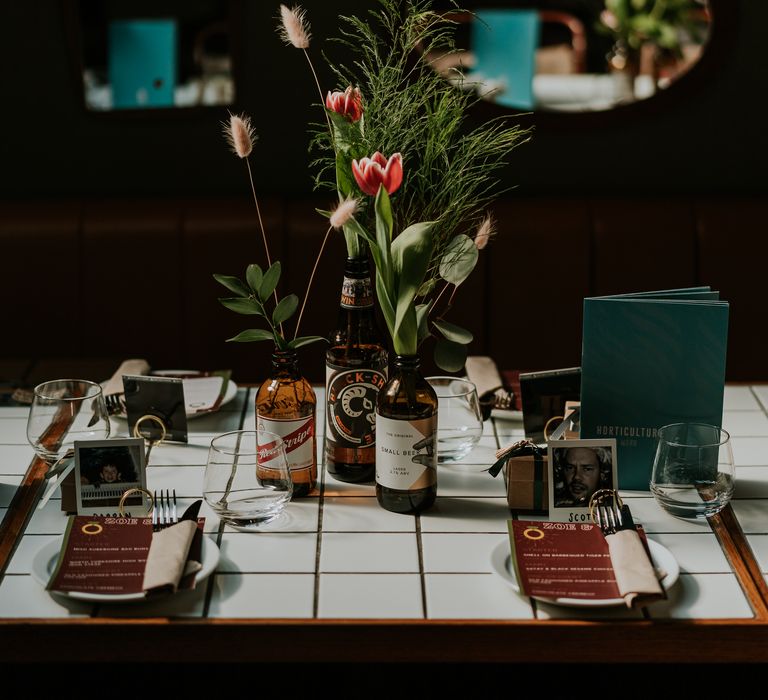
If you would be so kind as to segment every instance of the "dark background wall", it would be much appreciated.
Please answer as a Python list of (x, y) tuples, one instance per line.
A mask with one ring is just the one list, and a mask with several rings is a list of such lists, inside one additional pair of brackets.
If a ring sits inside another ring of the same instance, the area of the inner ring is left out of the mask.
[[(0, 370), (0, 377), (23, 377), (27, 384), (64, 372), (46, 365), (33, 377), (29, 364), (52, 356), (87, 357), (82, 366), (95, 370), (94, 357), (107, 357), (100, 379), (125, 356), (147, 356), (153, 366), (232, 367), (240, 381), (260, 381), (268, 367), (269, 344), (225, 344), (222, 340), (249, 326), (248, 319), (223, 310), (215, 299), (222, 294), (210, 273), (240, 273), (260, 247), (244, 165), (228, 151), (219, 128), (226, 109), (99, 114), (83, 109), (69, 26), (77, 4), (63, 2), (0, 3), (0, 80), (4, 96), (0, 116), (0, 254), (5, 265), (0, 284), (0, 328), (9, 328), (0, 356), (19, 370)], [(762, 99), (767, 64), (763, 39), (768, 23), (768, 3), (755, 0), (710, 0), (715, 16), (710, 50), (684, 81), (653, 99), (606, 113), (506, 115), (533, 130), (533, 138), (513, 153), (501, 184), (512, 189), (495, 208), (500, 230), (451, 313), (476, 335), (469, 352), (492, 355), (501, 367), (531, 369), (573, 366), (580, 362), (582, 298), (594, 295), (711, 283), (732, 304), (727, 378), (734, 380), (768, 379), (768, 368), (755, 331), (768, 325), (764, 303), (754, 291), (768, 255), (768, 205), (764, 169), (768, 147)], [(303, 292), (324, 226), (314, 207), (328, 206), (330, 194), (313, 195), (306, 125), (321, 118), (316, 90), (302, 53), (281, 43), (275, 31), (278, 2), (235, 1), (239, 96), (233, 110), (249, 112), (260, 137), (251, 161), (275, 256), (284, 263), (283, 292)], [(343, 253), (340, 239), (334, 238), (318, 275), (302, 333), (326, 335), (335, 323)], [(375, 0), (305, 1), (314, 37), (311, 47), (324, 89), (335, 87), (321, 56), (323, 51), (340, 56), (325, 38), (338, 35), (338, 14), (358, 14), (375, 6)], [(306, 376), (323, 379), (322, 348), (306, 348)], [(64, 343), (44, 344), (30, 329), (31, 318)], [(190, 10), (220, 0), (166, 0), (162, 5)], [(160, 13), (160, 0), (126, 0), (131, 7)], [(505, 113), (484, 103), (470, 117), (475, 121)], [(562, 0), (576, 11), (594, 0)]]
[[(759, 193), (765, 190), (765, 178), (761, 176), (768, 138), (763, 111), (758, 106), (765, 81), (765, 33), (768, 26), (768, 3), (751, 0), (719, 0), (714, 3), (716, 55), (706, 60), (706, 67), (660, 99), (605, 115), (535, 115), (517, 118), (522, 124), (535, 126), (535, 138), (515, 153), (503, 178), (523, 196), (559, 194), (600, 194)], [(2, 72), (3, 108), (0, 112), (0, 191), (4, 198), (81, 195), (235, 195), (248, 192), (242, 170), (223, 145), (219, 125), (227, 110), (213, 109), (190, 114), (178, 109), (176, 116), (95, 114), (84, 111), (75, 77), (66, 24), (71, 1), (57, 2), (5, 2), (0, 5), (0, 68)], [(265, 194), (308, 193), (312, 187), (307, 150), (307, 123), (319, 118), (316, 92), (302, 53), (281, 43), (275, 31), (278, 2), (243, 0), (238, 31), (241, 57), (236, 109), (250, 112), (260, 138), (253, 162), (258, 189)], [(322, 88), (334, 87), (319, 52), (334, 49), (327, 37), (338, 35), (337, 15), (360, 13), (376, 4), (373, 0), (305, 0), (314, 39), (310, 48), (319, 69)]]

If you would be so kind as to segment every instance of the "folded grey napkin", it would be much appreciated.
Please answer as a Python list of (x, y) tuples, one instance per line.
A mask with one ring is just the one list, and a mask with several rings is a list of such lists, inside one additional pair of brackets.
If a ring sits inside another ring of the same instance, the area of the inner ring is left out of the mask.
[(120, 394), (124, 393), (123, 381), (122, 379), (123, 375), (131, 375), (133, 376), (149, 374), (150, 367), (146, 360), (142, 359), (129, 359), (122, 362), (109, 380), (103, 385), (102, 390), (105, 397), (114, 394)]
[(186, 576), (199, 571), (202, 567), (201, 562), (190, 558), (190, 549), (198, 529), (197, 520), (183, 520), (177, 524), (154, 533), (150, 547), (145, 568), (143, 584), (143, 590), (149, 593), (170, 590), (175, 593), (178, 589), (180, 581)]
[(501, 377), (496, 364), (492, 358), (487, 356), (469, 356), (466, 360), (465, 367), (468, 379), (475, 384), (478, 396), (481, 397), (488, 393), (496, 390), (503, 386), (503, 381)]
[(618, 531), (605, 537), (609, 550), (610, 557), (619, 591), (629, 608), (640, 607), (666, 597), (659, 582), (659, 578), (663, 578), (666, 573), (655, 570), (639, 535), (635, 529), (627, 529)]

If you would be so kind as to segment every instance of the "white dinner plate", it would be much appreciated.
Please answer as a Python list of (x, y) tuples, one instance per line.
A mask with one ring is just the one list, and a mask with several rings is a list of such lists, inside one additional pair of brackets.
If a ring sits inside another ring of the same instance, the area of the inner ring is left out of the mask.
[[(64, 537), (59, 537), (42, 547), (33, 559), (31, 572), (34, 579), (40, 583), (43, 587), (47, 586), (56, 567), (63, 542)], [(114, 603), (128, 603), (139, 602), (148, 600), (144, 593), (118, 594), (104, 594), (70, 591), (51, 591), (51, 593), (74, 599), (91, 602)], [(218, 564), (220, 556), (219, 548), (208, 536), (203, 535), (201, 548), (202, 568), (196, 575), (196, 584), (198, 584), (212, 573)], [(150, 599), (155, 600), (154, 596)]]
[[(660, 582), (665, 591), (669, 590), (679, 578), (680, 570), (679, 565), (671, 552), (665, 547), (651, 539), (647, 538), (652, 561), (655, 567), (663, 570), (666, 574)], [(507, 540), (499, 543), (493, 550), (491, 560), (494, 572), (500, 575), (516, 592), (521, 593), (511, 559), (510, 546)], [(536, 599), (546, 603), (572, 607), (601, 607), (626, 606), (626, 601), (622, 598), (595, 600), (591, 599), (563, 598), (556, 598), (537, 596), (532, 596)]]
[[(168, 370), (158, 370), (150, 372), (152, 376), (163, 376), (192, 375), (201, 373), (196, 370), (187, 370), (172, 369)], [(238, 387), (230, 378), (225, 393), (219, 405), (219, 409), (224, 405), (233, 400), (237, 396)], [(214, 412), (210, 411), (198, 413), (187, 413), (187, 419), (189, 420), (209, 415)], [(120, 413), (110, 417), (122, 419), (126, 418), (126, 414)]]

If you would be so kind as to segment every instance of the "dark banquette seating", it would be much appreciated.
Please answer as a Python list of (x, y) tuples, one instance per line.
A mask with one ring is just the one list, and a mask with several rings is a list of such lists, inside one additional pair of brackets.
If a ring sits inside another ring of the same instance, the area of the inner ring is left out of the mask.
[[(211, 277), (216, 272), (242, 275), (247, 263), (264, 261), (253, 203), (247, 199), (173, 200), (11, 201), (0, 205), (0, 242), (3, 254), (0, 379), (29, 385), (65, 371), (104, 379), (124, 357), (146, 357), (153, 367), (232, 368), (235, 380), (244, 383), (262, 380), (268, 370), (269, 344), (225, 344), (225, 339), (248, 327), (251, 318), (226, 311), (215, 299), (227, 294)], [(481, 255), (477, 271), (458, 293), (450, 318), (474, 332), (470, 353), (492, 355), (503, 368), (544, 369), (579, 365), (583, 296), (704, 284), (710, 284), (732, 303), (727, 378), (732, 381), (768, 379), (763, 347), (758, 341), (768, 318), (758, 287), (766, 269), (768, 205), (763, 199), (722, 197), (551, 198), (506, 198), (495, 205), (498, 234)], [(283, 263), (282, 291), (302, 295), (326, 225), (314, 208), (328, 205), (325, 199), (271, 199), (260, 202), (274, 257)], [(335, 323), (344, 257), (343, 240), (334, 234), (319, 270), (300, 333), (326, 335)], [(324, 378), (323, 353), (320, 344), (301, 349), (301, 369), (314, 382)]]

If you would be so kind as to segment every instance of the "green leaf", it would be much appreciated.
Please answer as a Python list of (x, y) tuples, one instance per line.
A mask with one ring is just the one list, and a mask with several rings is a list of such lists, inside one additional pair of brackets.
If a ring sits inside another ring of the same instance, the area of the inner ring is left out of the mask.
[(440, 276), (447, 281), (455, 285), (461, 284), (469, 275), (476, 265), (479, 256), (478, 251), (472, 240), (464, 234), (460, 234), (452, 239), (446, 248), (440, 262), (439, 269)]
[(235, 298), (219, 298), (220, 303), (228, 309), (240, 314), (253, 315), (263, 315), (263, 308), (259, 302), (253, 299), (239, 297)]
[(415, 307), (411, 304), (402, 317), (398, 330), (393, 336), (393, 343), (396, 353), (402, 355), (415, 355), (418, 350), (418, 333), (417, 328), (418, 324)]
[(391, 264), (390, 248), (392, 241), (393, 222), (390, 199), (386, 189), (381, 185), (375, 201), (376, 223), (376, 238), (381, 258), (381, 271), (384, 276), (386, 286), (394, 296), (396, 292), (394, 287), (395, 281)]
[(235, 294), (242, 297), (249, 297), (250, 292), (240, 279), (236, 278), (238, 277), (219, 274), (213, 274), (214, 279)]
[(272, 318), (275, 325), (282, 323), (292, 316), (295, 312), (298, 306), (299, 300), (295, 294), (291, 294), (280, 300), (273, 312)]
[(259, 296), (262, 301), (266, 301), (273, 293), (279, 281), (281, 273), (281, 265), (279, 261), (277, 261), (271, 265), (264, 275), (259, 290)]
[(395, 310), (394, 306), (389, 296), (389, 293), (385, 285), (384, 278), (377, 266), (375, 281), (378, 301), (388, 329), (391, 336), (394, 338)]
[(263, 272), (260, 266), (256, 264), (252, 264), (247, 267), (246, 274), (246, 279), (254, 294), (258, 294), (263, 278)]
[(421, 222), (408, 227), (393, 242), (391, 246), (391, 265), (397, 282), (394, 335), (397, 335), (407, 311), (413, 308), (413, 301), (418, 290), (422, 284), (427, 271), (432, 251), (432, 232), (435, 222)]
[(473, 339), (473, 336), (471, 332), (454, 324), (441, 320), (434, 320), (433, 324), (447, 340), (463, 345), (471, 343)]
[(358, 237), (366, 241), (371, 247), (373, 252), (374, 247), (378, 248), (378, 244), (375, 238), (353, 217), (351, 217), (344, 226), (344, 232), (348, 230)]
[(437, 283), (437, 278), (431, 278), (422, 284), (417, 292), (416, 297), (425, 297), (433, 290)]
[(429, 335), (428, 322), (427, 324), (428, 314), (432, 304), (420, 304), (415, 307), (417, 324), (417, 337), (420, 342)]
[(275, 342), (275, 337), (272, 332), (262, 329), (251, 329), (240, 332), (237, 336), (227, 339), (227, 342), (250, 342), (271, 340)]
[(315, 342), (322, 341), (327, 341), (327, 339), (321, 336), (305, 336), (295, 338), (288, 343), (288, 348), (295, 349)]
[(352, 122), (343, 116), (332, 110), (325, 109), (333, 125), (334, 133), (334, 141), (337, 153), (343, 153), (347, 154), (351, 152), (356, 144), (360, 141), (361, 134), (359, 122)]
[(353, 193), (359, 192), (351, 167), (351, 163), (352, 159), (348, 152), (338, 151), (336, 157), (336, 177), (337, 189), (342, 199), (343, 198)]
[(466, 345), (457, 344), (445, 339), (438, 339), (434, 352), (434, 359), (437, 365), (442, 369), (449, 372), (457, 372), (463, 369), (467, 355), (467, 349)]

